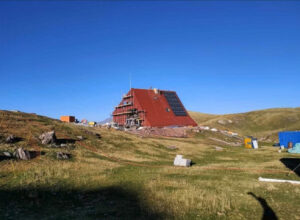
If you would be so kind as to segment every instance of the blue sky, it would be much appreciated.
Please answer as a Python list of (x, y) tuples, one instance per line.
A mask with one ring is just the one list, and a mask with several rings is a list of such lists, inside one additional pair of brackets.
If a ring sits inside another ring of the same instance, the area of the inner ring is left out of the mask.
[(132, 79), (132, 88), (157, 88), (176, 91), (188, 110), (209, 113), (234, 113), (274, 107), (300, 107), (300, 1), (200, 1), (54, 1), (0, 1), (0, 109), (16, 109), (27, 112), (32, 112), (57, 118), (61, 115), (74, 115), (80, 119), (100, 120), (108, 117), (120, 100), (122, 94), (129, 90), (129, 75)]

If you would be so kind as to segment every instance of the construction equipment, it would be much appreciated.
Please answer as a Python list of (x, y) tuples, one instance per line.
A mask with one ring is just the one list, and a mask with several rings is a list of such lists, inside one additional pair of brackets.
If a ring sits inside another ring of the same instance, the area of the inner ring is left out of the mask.
[(258, 144), (257, 139), (252, 137), (253, 136), (249, 136), (244, 139), (245, 148), (252, 149), (250, 148), (257, 149), (258, 149)]

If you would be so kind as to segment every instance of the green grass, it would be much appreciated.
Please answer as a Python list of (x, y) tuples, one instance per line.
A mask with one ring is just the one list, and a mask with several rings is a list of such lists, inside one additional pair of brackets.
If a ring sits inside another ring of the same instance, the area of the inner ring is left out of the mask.
[[(45, 154), (30, 161), (0, 160), (0, 219), (183, 219), (260, 219), (264, 213), (263, 204), (272, 209), (279, 219), (300, 219), (299, 202), (300, 186), (288, 184), (264, 183), (258, 181), (258, 177), (289, 179), (300, 180), (299, 176), (293, 173), (288, 177), (286, 172), (291, 171), (280, 160), (284, 158), (298, 158), (285, 152), (278, 153), (276, 148), (262, 144), (258, 150), (247, 149), (240, 147), (224, 146), (208, 137), (223, 138), (218, 134), (213, 134), (208, 132), (200, 133), (186, 139), (178, 138), (142, 138), (120, 131), (91, 128), (83, 128), (38, 116), (0, 111), (0, 129), (2, 136), (11, 133), (23, 138), (24, 140), (13, 145), (0, 144), (0, 151), (11, 151), (19, 145), (31, 150), (41, 149)], [(54, 128), (58, 133), (59, 138), (66, 136), (74, 139), (78, 134), (87, 138), (83, 141), (75, 142), (75, 149), (53, 149), (42, 146), (33, 140), (42, 132)], [(191, 168), (173, 167), (173, 160), (176, 154), (181, 154), (193, 160), (194, 164)], [(55, 151), (66, 151), (71, 153), (73, 157), (71, 161), (60, 161), (55, 158)], [(177, 150), (170, 150), (166, 146), (176, 146)], [(223, 147), (223, 151), (216, 151), (215, 146)], [(94, 133), (100, 133), (102, 138), (98, 140)], [(260, 199), (255, 199), (250, 192), (255, 194)], [(234, 142), (229, 137), (228, 142)]]

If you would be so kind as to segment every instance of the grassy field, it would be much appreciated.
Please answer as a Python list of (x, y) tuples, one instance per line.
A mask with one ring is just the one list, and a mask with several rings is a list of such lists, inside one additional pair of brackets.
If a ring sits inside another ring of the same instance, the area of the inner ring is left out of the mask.
[[(258, 181), (258, 177), (289, 179), (300, 180), (300, 173), (292, 173), (288, 176), (290, 170), (287, 166), (294, 166), (300, 162), (299, 156), (291, 155), (285, 152), (277, 153), (278, 148), (271, 147), (271, 143), (261, 143), (261, 148), (257, 150), (246, 149), (242, 147), (225, 146), (209, 137), (223, 138), (210, 132), (194, 133), (188, 138), (142, 138), (120, 131), (97, 128), (85, 128), (63, 123), (44, 117), (28, 114), (0, 111), (0, 135), (14, 134), (23, 139), (14, 145), (0, 144), (0, 151), (13, 151), (18, 145), (30, 150), (44, 151), (42, 155), (29, 161), (5, 160), (0, 161), (0, 219), (186, 219), (260, 219), (264, 217), (283, 219), (300, 219), (300, 212), (298, 208), (300, 203), (300, 186), (288, 184), (264, 183)], [(85, 140), (75, 142), (75, 148), (48, 148), (41, 145), (37, 139), (40, 134), (51, 129), (55, 130), (59, 139), (75, 140), (77, 135), (85, 136)], [(173, 160), (176, 154), (182, 154), (193, 161), (193, 166), (189, 168), (181, 168), (172, 166)], [(56, 160), (55, 154), (57, 150), (72, 153), (72, 159), (67, 161)], [(167, 146), (177, 146), (176, 150), (169, 150)], [(222, 147), (223, 151), (217, 151), (215, 146)], [(101, 134), (102, 138), (98, 139), (94, 133)]]

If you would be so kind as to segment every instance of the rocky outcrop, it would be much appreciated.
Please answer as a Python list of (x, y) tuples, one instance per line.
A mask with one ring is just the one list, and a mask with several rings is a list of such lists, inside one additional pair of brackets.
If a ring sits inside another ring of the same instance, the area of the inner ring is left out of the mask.
[(51, 144), (53, 144), (51, 145), (56, 144), (57, 139), (55, 133), (55, 131), (49, 131), (51, 132), (46, 132), (39, 136), (39, 140), (40, 139), (42, 144), (47, 145)]
[(71, 158), (71, 154), (62, 152), (57, 152), (57, 159), (64, 160), (70, 159)]
[(29, 160), (31, 159), (30, 154), (30, 152), (26, 150), (22, 149), (24, 148), (19, 148), (14, 152), (14, 156), (16, 159), (25, 160)]

